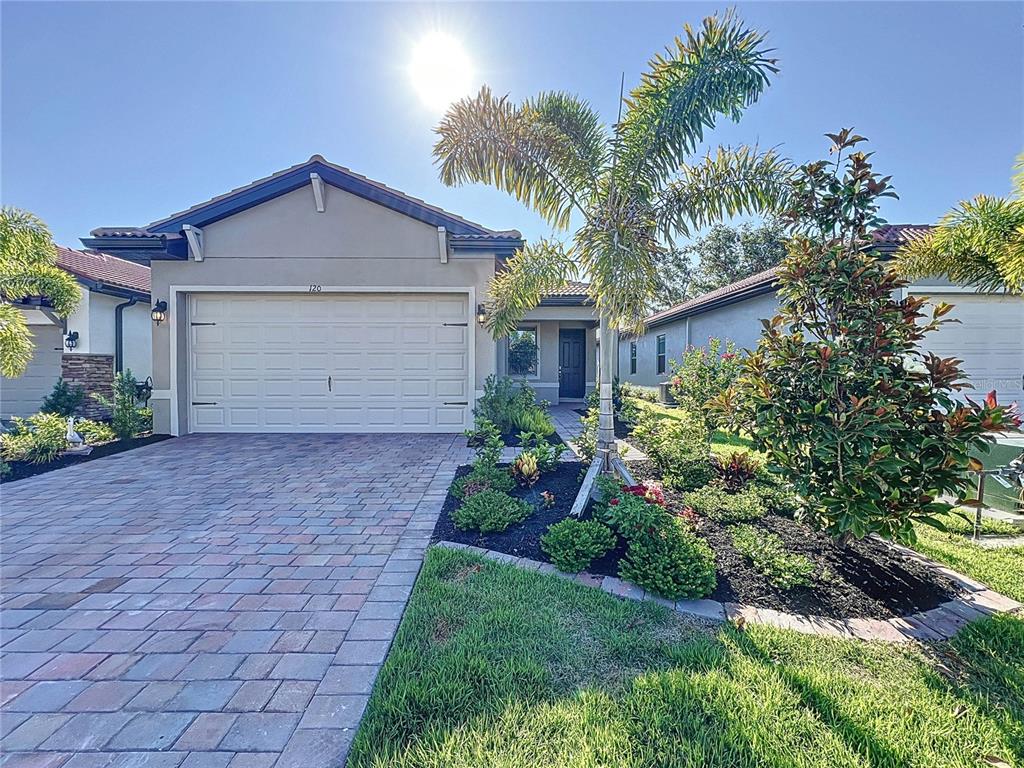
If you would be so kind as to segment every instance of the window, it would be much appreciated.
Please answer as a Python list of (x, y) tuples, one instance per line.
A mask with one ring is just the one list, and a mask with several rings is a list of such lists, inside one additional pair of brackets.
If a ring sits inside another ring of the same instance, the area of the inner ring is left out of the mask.
[(636, 342), (630, 342), (630, 374), (636, 374), (637, 370), (637, 346)]
[(666, 336), (664, 334), (656, 336), (656, 374), (662, 374), (666, 372)]
[(523, 328), (512, 332), (508, 338), (507, 365), (507, 372), (509, 376), (537, 376), (538, 351), (537, 340), (537, 328)]

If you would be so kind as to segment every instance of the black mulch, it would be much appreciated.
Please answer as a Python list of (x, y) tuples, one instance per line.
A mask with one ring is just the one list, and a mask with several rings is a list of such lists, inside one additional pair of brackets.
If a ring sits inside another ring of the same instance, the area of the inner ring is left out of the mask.
[[(711, 544), (716, 556), (717, 587), (709, 599), (739, 603), (796, 613), (837, 618), (862, 617), (885, 619), (931, 609), (953, 598), (958, 590), (953, 582), (932, 568), (909, 558), (876, 539), (862, 539), (841, 547), (830, 537), (793, 520), (770, 514), (750, 524), (780, 536), (788, 551), (806, 556), (817, 566), (811, 586), (782, 590), (775, 587), (738, 552), (733, 548), (730, 527), (707, 519), (702, 519), (696, 532)], [(651, 479), (653, 465), (648, 462), (631, 462), (630, 467), (639, 483)], [(670, 509), (683, 506), (680, 495), (665, 489), (666, 502)]]
[[(462, 502), (449, 493), (446, 499), (433, 533), (433, 541), (445, 540), (463, 543), (537, 560), (548, 561), (540, 549), (540, 539), (550, 525), (567, 517), (574, 503), (586, 469), (585, 465), (579, 462), (560, 462), (557, 470), (542, 475), (538, 483), (531, 489), (515, 488), (510, 495), (534, 504), (535, 512), (521, 524), (512, 526), (504, 532), (482, 534), (475, 531), (461, 531), (454, 526), (450, 515)], [(540, 494), (544, 491), (549, 491), (555, 495), (555, 505), (548, 509), (542, 508)], [(466, 474), (471, 470), (467, 464), (456, 470), (456, 478)]]
[[(506, 447), (521, 447), (521, 442), (519, 438), (520, 431), (503, 432), (501, 436)], [(553, 445), (557, 445), (565, 442), (556, 431), (550, 435), (546, 437), (546, 441)], [(467, 447), (476, 447), (476, 444), (471, 440), (467, 440)]]
[[(708, 598), (795, 613), (840, 618), (863, 617), (885, 619), (931, 609), (955, 597), (958, 590), (953, 582), (932, 568), (906, 557), (877, 539), (865, 539), (840, 547), (829, 537), (792, 520), (776, 515), (768, 515), (751, 524), (781, 537), (788, 551), (806, 556), (817, 565), (812, 586), (781, 590), (775, 587), (733, 548), (730, 527), (708, 520), (701, 520), (696, 532), (709, 542), (716, 555), (717, 586)], [(497, 535), (458, 531), (449, 516), (460, 502), (451, 495), (447, 497), (432, 539), (455, 541), (544, 562), (551, 562), (540, 548), (540, 539), (550, 525), (568, 516), (581, 482), (584, 464), (565, 461), (556, 472), (544, 476), (532, 491), (517, 489), (512, 495), (530, 500), (538, 509), (525, 522)], [(587, 572), (617, 577), (619, 560), (625, 555), (626, 547), (621, 541), (618, 547), (592, 563)], [(639, 482), (651, 478), (651, 462), (635, 462), (630, 465)], [(551, 490), (556, 496), (556, 505), (550, 510), (539, 509), (540, 491)], [(668, 511), (684, 506), (678, 494), (666, 490)], [(583, 520), (592, 516), (593, 504), (584, 511)], [(468, 465), (458, 469), (456, 477), (468, 473)]]
[(92, 451), (86, 456), (64, 456), (48, 463), (36, 464), (25, 462), (9, 462), (12, 471), (0, 481), (6, 484), (66, 467), (113, 455), (136, 448), (169, 439), (170, 435), (148, 435), (127, 440), (117, 440), (94, 446)]

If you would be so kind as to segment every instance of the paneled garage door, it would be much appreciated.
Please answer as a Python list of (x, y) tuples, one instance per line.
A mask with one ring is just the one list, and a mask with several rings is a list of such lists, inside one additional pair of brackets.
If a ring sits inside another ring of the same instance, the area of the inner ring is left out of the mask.
[(933, 294), (933, 303), (942, 300), (955, 306), (949, 316), (961, 322), (945, 324), (925, 339), (924, 346), (940, 357), (954, 357), (963, 361), (962, 367), (974, 388), (963, 392), (974, 400), (992, 390), (997, 390), (999, 402), (1024, 401), (1024, 298), (981, 294)]
[(408, 294), (194, 294), (190, 300), (190, 430), (197, 432), (456, 432), (470, 424), (468, 296), (461, 294)]

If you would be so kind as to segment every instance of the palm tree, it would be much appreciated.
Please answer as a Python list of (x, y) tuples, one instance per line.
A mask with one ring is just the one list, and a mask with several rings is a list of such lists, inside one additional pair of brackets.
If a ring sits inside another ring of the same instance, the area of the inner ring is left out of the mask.
[(545, 92), (517, 106), (487, 89), (452, 105), (436, 129), (440, 137), (433, 150), (444, 184), (486, 183), (508, 192), (561, 230), (578, 225), (569, 243), (545, 238), (522, 248), (492, 282), (488, 326), (496, 338), (508, 334), (541, 298), (582, 272), (589, 276), (592, 295), (599, 310), (601, 341), (600, 411), (598, 450), (607, 468), (614, 455), (611, 368), (618, 330), (640, 330), (656, 283), (656, 259), (676, 235), (684, 235), (730, 215), (776, 208), (786, 194), (791, 164), (773, 151), (759, 152), (756, 147), (719, 148), (693, 160), (706, 134), (722, 116), (737, 120), (768, 86), (770, 76), (778, 71), (760, 33), (747, 29), (731, 11), (720, 17), (707, 17), (697, 32), (688, 26), (667, 53), (653, 57), (639, 84), (626, 99), (620, 97), (619, 118), (610, 132), (586, 101), (565, 92)]
[(898, 256), (900, 269), (908, 277), (944, 276), (954, 283), (977, 286), (979, 290), (1004, 291), (1024, 295), (1024, 154), (1018, 158), (1013, 197), (1006, 199), (980, 195), (969, 201), (965, 201), (945, 216), (931, 232), (908, 243)]
[(31, 213), (13, 207), (3, 207), (0, 211), (0, 373), (8, 377), (17, 377), (23, 373), (31, 359), (34, 346), (24, 315), (13, 305), (28, 297), (45, 297), (55, 313), (64, 318), (73, 311), (80, 299), (80, 291), (73, 277), (56, 266), (56, 250), (50, 233), (45, 224)]

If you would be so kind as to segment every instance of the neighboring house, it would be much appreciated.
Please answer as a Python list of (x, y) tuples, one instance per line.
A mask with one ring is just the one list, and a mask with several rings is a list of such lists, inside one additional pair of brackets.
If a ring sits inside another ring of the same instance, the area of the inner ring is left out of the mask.
[(580, 285), (548, 298), (527, 317), (513, 342), (511, 362), (507, 341), (496, 343), (480, 322), (491, 278), (523, 242), (520, 232), (490, 230), (314, 156), (310, 160), (143, 227), (99, 228), (82, 241), (86, 246), (151, 266), (153, 305), (166, 302), (165, 321), (153, 327), (153, 407), (156, 432), (179, 435), (191, 432), (455, 432), (472, 426), (472, 409), (488, 375), (514, 373), (534, 383), (539, 396), (554, 401), (582, 397), (595, 378), (594, 314)]
[[(0, 418), (29, 415), (38, 411), (44, 397), (49, 394), (59, 377), (71, 384), (83, 386), (88, 393), (96, 392), (110, 396), (114, 372), (129, 368), (140, 382), (151, 374), (151, 350), (149, 272), (147, 267), (102, 253), (78, 251), (57, 246), (57, 265), (75, 277), (82, 290), (82, 299), (75, 311), (64, 322), (51, 313), (43, 300), (31, 300), (22, 306), (36, 345), (32, 360), (23, 376), (12, 379), (4, 378), (0, 387)], [(103, 408), (90, 397), (86, 397), (82, 414), (95, 417), (103, 414)]]
[[(732, 340), (741, 349), (756, 348), (762, 330), (761, 321), (777, 313), (776, 276), (773, 268), (649, 316), (643, 336), (620, 339), (618, 372), (621, 380), (648, 387), (656, 387), (670, 378), (670, 360), (679, 360), (684, 348), (706, 344), (710, 337)], [(927, 338), (927, 348), (936, 355), (960, 359), (974, 389), (964, 394), (971, 395), (996, 390), (1002, 403), (1024, 399), (1024, 298), (994, 293), (981, 293), (970, 287), (955, 286), (942, 279), (924, 279), (906, 288), (905, 294), (930, 296), (956, 306), (950, 316), (961, 322), (946, 324)], [(906, 241), (928, 230), (928, 225), (887, 225), (874, 233), (872, 249), (884, 257), (892, 255)]]

